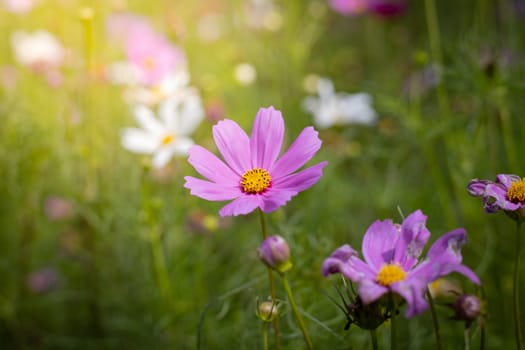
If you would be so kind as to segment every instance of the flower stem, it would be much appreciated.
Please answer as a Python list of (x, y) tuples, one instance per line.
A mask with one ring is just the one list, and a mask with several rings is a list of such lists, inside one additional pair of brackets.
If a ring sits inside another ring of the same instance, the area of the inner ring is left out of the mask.
[(513, 286), (514, 315), (514, 321), (516, 344), (517, 345), (516, 349), (519, 350), (521, 349), (522, 340), (521, 333), (520, 314), (519, 291), (519, 285), (520, 253), (520, 244), (521, 246), (520, 237), (520, 231), (521, 221), (517, 220), (516, 239), (516, 244), (514, 273)]
[(268, 341), (267, 322), (263, 321), (262, 324), (262, 330), (263, 346), (263, 350), (268, 350)]
[(303, 320), (300, 314), (294, 299), (286, 274), (281, 274), (283, 281), (284, 286), (286, 293), (294, 314), (298, 322), (308, 349), (310, 350), (313, 349), (312, 343), (307, 331)]
[[(441, 43), (438, 19), (436, 7), (434, 0), (425, 0), (425, 13), (428, 31), (430, 46), (431, 56), (434, 62), (438, 65), (438, 69), (442, 69), (442, 58)], [(448, 118), (449, 114), (448, 101), (448, 96), (446, 91), (442, 82), (440, 82), (437, 87), (437, 95), (439, 108), (442, 116)]]
[(371, 328), (370, 333), (372, 344), (372, 346), (373, 350), (378, 350), (378, 344), (376, 330)]
[(426, 294), (427, 296), (431, 311), (433, 323), (434, 331), (436, 339), (436, 349), (440, 350), (442, 349), (442, 345), (440, 333), (440, 329), (436, 311), (432, 296), (428, 288), (427, 289)]
[(153, 227), (148, 230), (149, 232), (149, 239), (150, 243), (153, 262), (154, 267), (160, 291), (163, 299), (165, 303), (171, 304), (171, 285), (170, 280), (165, 261), (164, 251), (162, 246), (160, 237), (160, 233), (156, 227)]
[[(272, 322), (273, 322), (274, 333), (275, 343), (275, 349), (278, 350), (280, 349), (280, 341), (279, 326), (279, 322), (278, 317), (275, 317)], [(275, 303), (276, 299), (275, 286), (272, 269), (268, 266), (268, 272), (270, 291), (271, 298), (273, 303)], [(264, 214), (262, 210), (259, 210), (259, 214), (262, 234), (263, 240), (267, 238), (266, 225)]]
[(464, 332), (464, 349), (466, 350), (470, 350), (470, 340), (469, 327), (465, 327)]
[(393, 294), (389, 292), (390, 306), (390, 310), (391, 314), (390, 321), (391, 325), (390, 336), (390, 342), (391, 346), (390, 348), (391, 350), (395, 350), (396, 348), (396, 341), (395, 337), (396, 333), (396, 323), (395, 319), (396, 315), (396, 306), (394, 300)]
[(484, 350), (485, 348), (486, 335), (486, 331), (484, 323), (484, 320), (482, 320), (480, 325), (481, 329), (480, 342), (480, 350)]

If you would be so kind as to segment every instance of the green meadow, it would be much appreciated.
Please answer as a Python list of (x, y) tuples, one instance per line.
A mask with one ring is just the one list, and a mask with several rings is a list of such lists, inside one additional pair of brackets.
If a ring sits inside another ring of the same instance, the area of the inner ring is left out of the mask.
[[(284, 152), (306, 126), (314, 126), (323, 145), (306, 166), (328, 161), (319, 181), (273, 212), (263, 214), (267, 233), (282, 235), (289, 244), (293, 267), (286, 273), (314, 349), (373, 349), (369, 331), (347, 323), (339, 292), (347, 296), (341, 275), (322, 277), (321, 266), (334, 250), (347, 242), (360, 253), (363, 235), (373, 222), (390, 218), (397, 223), (419, 208), (428, 217), (427, 228), (432, 233), (421, 257), (438, 237), (456, 228), (465, 228), (469, 240), (462, 248), (463, 264), (471, 268), (482, 281), (479, 287), (455, 272), (445, 278), (460, 291), (480, 297), (482, 310), (466, 331), (466, 322), (453, 319), (453, 294), (433, 300), (443, 349), (515, 349), (515, 256), (525, 258), (525, 233), (516, 233), (516, 224), (503, 210), (490, 214), (484, 211), (482, 199), (468, 195), (467, 186), (473, 178), (495, 180), (498, 173), (525, 176), (523, 103), (525, 95), (525, 2), (516, 0), (406, 1), (403, 12), (389, 16), (370, 11), (354, 15), (339, 14), (325, 0), (257, 1), (137, 1), (39, 0), (29, 12), (15, 13), (0, 5), (0, 349), (264, 349), (262, 331), (267, 326), (269, 350), (275, 348), (274, 328), (256, 316), (257, 304), (269, 299), (268, 270), (256, 254), (262, 239), (259, 209), (245, 215), (220, 217), (218, 212), (228, 201), (215, 202), (192, 196), (185, 186), (185, 175), (202, 178), (188, 162), (188, 155), (174, 155), (164, 167), (153, 167), (150, 155), (131, 152), (122, 146), (122, 129), (138, 126), (126, 93), (129, 87), (111, 80), (107, 73), (114, 62), (126, 60), (125, 50), (110, 35), (107, 22), (113, 14), (128, 13), (138, 15), (185, 53), (189, 82), (201, 98), (204, 117), (191, 135), (193, 141), (219, 156), (211, 131), (219, 119), (235, 120), (249, 135), (258, 108), (272, 106), (281, 111), (285, 122)], [(315, 84), (321, 76), (332, 80), (336, 92), (369, 93), (376, 120), (370, 123), (337, 123), (325, 128), (317, 127), (312, 113), (304, 108), (304, 98), (316, 95)], [(14, 54), (13, 33), (42, 29), (52, 33), (64, 47), (63, 60), (51, 76), (46, 67), (25, 64)], [(431, 309), (407, 320), (403, 304), (395, 318), (395, 342), (398, 349), (437, 349)], [(275, 294), (279, 307), (280, 349), (307, 349), (280, 277), (274, 271)], [(522, 330), (525, 335), (525, 267), (517, 266)], [(391, 349), (391, 321), (376, 328), (378, 349)]]

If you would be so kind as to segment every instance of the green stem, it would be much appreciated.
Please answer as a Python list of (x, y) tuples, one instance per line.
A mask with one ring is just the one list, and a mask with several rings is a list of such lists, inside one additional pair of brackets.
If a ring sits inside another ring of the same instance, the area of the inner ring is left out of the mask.
[(481, 326), (480, 324), (481, 329), (480, 342), (480, 350), (484, 350), (485, 348), (486, 335), (486, 331), (484, 323), (484, 320), (481, 320)]
[(396, 311), (397, 313), (396, 307), (392, 293), (389, 293), (390, 305), (391, 318), (390, 319), (391, 326), (390, 337), (391, 350), (395, 350), (396, 348), (396, 320), (395, 322), (396, 315)]
[[(442, 61), (441, 41), (436, 6), (434, 0), (425, 0), (425, 13), (429, 37), (430, 47), (432, 60), (438, 65), (438, 69), (442, 69)], [(448, 96), (443, 84), (440, 82), (437, 88), (438, 103), (442, 117), (448, 117)]]
[(287, 278), (285, 274), (281, 274), (283, 281), (284, 287), (293, 312), (298, 322), (308, 349), (310, 350), (313, 349), (312, 343), (307, 331), (303, 320), (300, 314), (294, 298)]
[(426, 294), (427, 296), (431, 311), (432, 318), (433, 322), (434, 331), (436, 339), (436, 349), (440, 350), (442, 349), (442, 345), (440, 333), (440, 329), (436, 311), (432, 296), (428, 288), (427, 289)]
[(171, 304), (171, 285), (169, 275), (167, 271), (165, 260), (164, 252), (162, 246), (160, 238), (160, 234), (156, 228), (149, 228), (149, 238), (153, 261), (154, 267), (162, 297), (168, 304)]
[(464, 332), (464, 349), (466, 350), (470, 350), (470, 342), (469, 327), (465, 327)]
[(378, 350), (378, 344), (376, 330), (371, 328), (370, 333), (372, 344), (372, 346), (373, 350)]
[(513, 291), (514, 311), (514, 320), (515, 336), (516, 340), (517, 350), (521, 350), (522, 339), (521, 335), (520, 314), (519, 291), (519, 285), (520, 253), (520, 244), (521, 246), (520, 237), (520, 231), (521, 221), (517, 221), (516, 238), (515, 264), (514, 267)]
[[(275, 317), (272, 322), (273, 323), (275, 343), (275, 349), (278, 350), (280, 349), (280, 343), (279, 322), (278, 317)], [(269, 267), (268, 268), (268, 274), (271, 298), (273, 303), (275, 304), (276, 298), (275, 285), (273, 275), (273, 270)], [(266, 224), (264, 214), (262, 210), (259, 210), (259, 214), (262, 234), (263, 240), (267, 238)]]
[(262, 324), (262, 330), (263, 346), (263, 350), (268, 350), (268, 341), (267, 322), (263, 321)]

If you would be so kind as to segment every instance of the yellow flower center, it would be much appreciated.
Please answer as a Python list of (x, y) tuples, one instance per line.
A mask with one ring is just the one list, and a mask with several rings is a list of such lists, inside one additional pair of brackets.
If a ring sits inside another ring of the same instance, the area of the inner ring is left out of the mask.
[(376, 278), (377, 282), (378, 283), (384, 286), (389, 286), (390, 284), (404, 280), (406, 277), (406, 273), (399, 265), (393, 264), (384, 264), (381, 268)]
[(167, 134), (162, 138), (161, 143), (164, 147), (165, 146), (171, 143), (175, 139), (174, 135), (170, 134)]
[(264, 192), (270, 185), (271, 181), (271, 177), (269, 173), (265, 169), (259, 168), (253, 168), (253, 169), (246, 171), (243, 175), (240, 183), (242, 188), (245, 193), (256, 194)]
[(507, 198), (512, 202), (516, 203), (521, 202), (525, 202), (525, 178), (520, 180), (512, 183), (507, 192)]

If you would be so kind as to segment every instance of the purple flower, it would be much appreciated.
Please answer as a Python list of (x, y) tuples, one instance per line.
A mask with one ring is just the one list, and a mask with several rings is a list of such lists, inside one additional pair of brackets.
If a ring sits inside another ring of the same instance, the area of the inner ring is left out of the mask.
[(258, 255), (261, 260), (269, 267), (283, 273), (290, 269), (292, 265), (290, 258), (290, 250), (289, 246), (284, 238), (278, 235), (273, 235), (268, 237), (263, 241), (258, 250)]
[(359, 285), (358, 293), (364, 304), (370, 304), (389, 292), (396, 293), (406, 300), (408, 307), (405, 317), (411, 317), (421, 313), (429, 306), (424, 297), (428, 284), (441, 277), (453, 272), (457, 272), (464, 275), (476, 284), (481, 282), (471, 269), (461, 264), (462, 258), (460, 249), (467, 239), (465, 230), (461, 229), (454, 230), (442, 236), (430, 247), (425, 260), (419, 262), (419, 257), (431, 234), (425, 226), (427, 218), (419, 209), (406, 218), (401, 225), (394, 224), (391, 220), (377, 221), (370, 226), (364, 236), (362, 244), (362, 250), (364, 261), (358, 258), (358, 253), (348, 245), (341, 246), (329, 257), (323, 262), (322, 271), (324, 276), (336, 273), (340, 273)]
[(278, 159), (284, 136), (284, 122), (280, 111), (271, 107), (260, 109), (256, 116), (250, 138), (234, 121), (226, 119), (219, 122), (213, 127), (213, 138), (225, 162), (201, 146), (193, 146), (189, 151), (189, 162), (206, 180), (185, 176), (185, 187), (191, 190), (191, 194), (210, 201), (219, 201), (234, 200), (221, 209), (219, 215), (224, 216), (247, 214), (259, 207), (263, 212), (272, 212), (284, 204), (300, 192), (313, 186), (322, 175), (322, 169), (327, 165), (326, 161), (316, 164), (299, 172), (295, 172), (311, 159), (320, 148), (321, 141), (313, 127), (305, 128), (286, 152)]
[(525, 207), (525, 179), (522, 178), (516, 175), (508, 174), (498, 174), (495, 182), (488, 180), (483, 180), (475, 179), (471, 180), (467, 187), (467, 191), (473, 196), (482, 196), (485, 212), (492, 213), (502, 210), (509, 212), (517, 211)]

